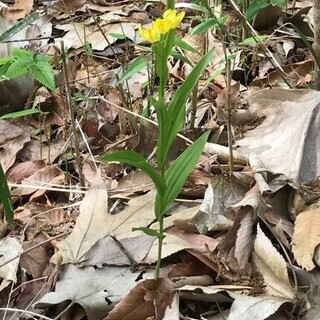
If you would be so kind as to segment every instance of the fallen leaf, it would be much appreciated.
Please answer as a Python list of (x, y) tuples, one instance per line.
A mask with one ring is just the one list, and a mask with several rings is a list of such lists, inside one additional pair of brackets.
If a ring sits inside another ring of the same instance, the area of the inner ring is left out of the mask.
[(275, 313), (280, 307), (282, 305), (287, 302), (286, 300), (274, 297), (262, 296), (252, 297), (254, 296), (237, 295), (231, 294), (235, 299), (231, 307), (229, 316), (227, 320), (262, 320), (266, 319), (271, 315)]
[(295, 221), (294, 232), (292, 238), (292, 250), (293, 254), (299, 265), (309, 271), (315, 268), (315, 265), (313, 261), (313, 257), (315, 252), (315, 248), (319, 245), (320, 241), (320, 208), (316, 208), (316, 209), (300, 212)]
[(257, 231), (257, 235), (254, 244), (253, 260), (258, 272), (262, 274), (266, 286), (265, 290), (268, 295), (282, 298), (282, 304), (284, 300), (290, 301), (294, 299), (294, 295), (292, 287), (289, 280), (286, 263), (284, 259), (280, 254), (274, 247), (269, 239), (265, 235), (262, 231), (258, 224)]
[(63, 256), (63, 263), (71, 263), (78, 264), (86, 261), (86, 256), (88, 252), (95, 243), (109, 234), (110, 230), (112, 230), (112, 224), (108, 218), (107, 207), (107, 193), (105, 185), (101, 178), (97, 177), (97, 179), (88, 191), (80, 206), (80, 215), (78, 216), (76, 224), (72, 233), (68, 237), (57, 244), (60, 251), (57, 253)]
[(18, 20), (23, 18), (30, 13), (33, 7), (33, 0), (16, 0), (14, 4), (6, 10), (3, 10), (2, 14), (6, 20)]
[(138, 273), (134, 273), (128, 268), (108, 267), (100, 270), (91, 267), (78, 268), (70, 263), (62, 273), (60, 278), (56, 285), (55, 292), (49, 292), (36, 303), (36, 308), (45, 308), (49, 306), (53, 306), (68, 300), (82, 306), (85, 310), (89, 320), (93, 320), (102, 319), (129, 291), (135, 284), (135, 280), (138, 276)]
[(136, 285), (131, 291), (110, 313), (104, 320), (114, 320), (123, 319), (128, 320), (145, 319), (154, 316), (155, 319), (163, 319), (166, 308), (171, 305), (174, 295), (174, 285), (168, 278), (164, 278), (162, 279), (153, 279), (143, 281)]
[[(0, 277), (4, 279), (7, 283), (11, 281), (15, 283), (17, 279), (16, 275), (19, 263), (19, 258), (14, 259), (7, 263), (5, 263), (21, 253), (23, 250), (18, 240), (9, 236), (0, 239), (0, 265), (2, 265), (0, 268)], [(0, 292), (3, 288), (4, 282), (0, 286)]]
[(299, 182), (307, 182), (316, 179), (320, 174), (320, 165), (318, 160), (320, 156), (320, 144), (314, 141), (319, 141), (320, 133), (319, 129), (320, 125), (319, 106), (320, 93), (318, 91), (306, 90), (290, 90), (276, 88), (269, 90), (264, 90), (252, 95), (249, 100), (250, 106), (250, 111), (257, 113), (261, 117), (266, 117), (262, 124), (250, 131), (246, 132), (245, 137), (236, 143), (241, 147), (237, 150), (244, 154), (249, 154), (254, 153), (258, 155), (266, 167), (267, 171), (284, 174), (286, 177)]

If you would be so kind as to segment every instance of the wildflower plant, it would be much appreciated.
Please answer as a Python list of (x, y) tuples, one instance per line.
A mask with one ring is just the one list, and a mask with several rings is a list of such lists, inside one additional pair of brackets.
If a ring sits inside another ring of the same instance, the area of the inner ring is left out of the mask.
[[(158, 259), (156, 269), (156, 279), (160, 274), (161, 259), (163, 240), (165, 237), (163, 224), (166, 211), (180, 192), (188, 176), (195, 166), (207, 140), (209, 132), (205, 133), (193, 143), (167, 168), (166, 163), (169, 150), (177, 135), (185, 123), (186, 109), (186, 104), (189, 95), (193, 89), (207, 66), (213, 55), (213, 50), (204, 55), (172, 97), (170, 101), (166, 101), (165, 96), (165, 91), (168, 80), (168, 59), (176, 42), (176, 29), (183, 19), (185, 15), (184, 11), (179, 12), (175, 9), (169, 8), (164, 13), (162, 17), (154, 21), (150, 26), (145, 28), (140, 26), (139, 31), (142, 38), (147, 42), (151, 43), (151, 48), (155, 58), (155, 73), (159, 80), (159, 85), (156, 96), (150, 96), (149, 98), (156, 112), (159, 128), (156, 153), (157, 168), (152, 167), (143, 156), (134, 151), (127, 150), (123, 151), (119, 151), (101, 156), (99, 160), (106, 161), (116, 161), (123, 162), (136, 167), (146, 172), (153, 181), (156, 187), (157, 191), (155, 199), (155, 216), (159, 224), (158, 230), (145, 227), (135, 228), (133, 230), (140, 230), (151, 236), (157, 237), (158, 241)], [(170, 6), (169, 0), (167, 5)]]

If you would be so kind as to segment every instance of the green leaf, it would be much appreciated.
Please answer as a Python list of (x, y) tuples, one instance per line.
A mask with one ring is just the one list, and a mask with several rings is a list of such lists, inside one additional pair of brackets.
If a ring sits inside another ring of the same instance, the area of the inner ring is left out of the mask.
[(282, 6), (286, 6), (287, 4), (287, 0), (271, 0), (271, 3), (274, 5)]
[(1, 65), (0, 68), (0, 76), (4, 81), (6, 78), (4, 76), (8, 70), (8, 68), (9, 68), (11, 64), (11, 60), (10, 60), (6, 63)]
[(10, 78), (14, 78), (25, 73), (29, 71), (30, 67), (31, 63), (32, 65), (32, 60), (30, 61), (27, 59), (21, 59), (14, 61), (9, 67), (7, 71), (4, 75), (5, 77)]
[(1, 57), (0, 60), (0, 64), (1, 66), (6, 64), (10, 62), (11, 62), (11, 58), (9, 57)]
[[(208, 131), (199, 138), (191, 145), (179, 156), (165, 173), (166, 191), (163, 197), (157, 193), (156, 202), (158, 202), (159, 208), (156, 212), (161, 212), (162, 216), (167, 208), (174, 200), (181, 191), (186, 180), (188, 176), (193, 169), (197, 162), (203, 150), (208, 138), (210, 132)], [(158, 220), (161, 217), (157, 217)]]
[(84, 42), (84, 46), (86, 53), (90, 56), (94, 55), (93, 54), (93, 51), (91, 46), (89, 42), (86, 40)]
[(180, 60), (190, 65), (191, 66), (193, 65), (189, 59), (188, 59), (183, 55), (176, 51), (172, 51), (170, 55), (174, 58), (178, 60)]
[(46, 62), (38, 61), (32, 65), (30, 69), (32, 73), (36, 80), (51, 90), (55, 90), (55, 86), (54, 75), (52, 68), (50, 64)]
[(245, 39), (241, 42), (238, 44), (241, 45), (248, 46), (258, 44), (256, 43), (260, 43), (264, 41), (270, 37), (267, 35), (259, 35), (261, 36), (251, 37)]
[(3, 33), (0, 37), (0, 43), (1, 43), (9, 39), (14, 35), (31, 24), (32, 23), (39, 18), (40, 14), (39, 12), (33, 12), (28, 16), (20, 21), (14, 24), (15, 25)]
[(257, 12), (263, 8), (269, 5), (270, 2), (267, 0), (254, 0), (249, 7), (246, 12), (246, 18), (250, 21), (252, 20)]
[(118, 84), (122, 83), (124, 81), (129, 79), (130, 78), (136, 73), (144, 68), (148, 65), (148, 61), (146, 57), (143, 55), (141, 56), (139, 56), (131, 61), (128, 68), (123, 76), (119, 79)]
[(52, 59), (52, 57), (47, 55), (39, 54), (35, 55), (34, 56), (34, 61), (37, 62), (44, 62), (49, 63)]
[(39, 109), (35, 108), (31, 109), (28, 109), (19, 111), (6, 114), (0, 117), (0, 119), (10, 119), (22, 117), (31, 115), (36, 114), (42, 113)]
[(164, 234), (160, 234), (157, 230), (151, 229), (147, 227), (134, 227), (133, 226), (132, 231), (142, 231), (146, 234), (150, 236), (153, 236), (159, 238), (157, 239), (161, 238), (164, 239), (165, 237), (165, 235)]
[(184, 50), (192, 52), (197, 54), (200, 55), (199, 51), (197, 49), (190, 45), (186, 42), (176, 37), (175, 36), (174, 43), (174, 44)]
[(8, 186), (6, 178), (1, 163), (0, 166), (0, 198), (2, 202), (7, 220), (9, 225), (13, 224), (14, 218), (14, 214), (12, 205), (10, 192)]
[(195, 35), (200, 33), (205, 32), (210, 29), (218, 26), (223, 23), (224, 18), (223, 20), (222, 18), (220, 24), (218, 20), (214, 18), (210, 18), (210, 19), (204, 21), (192, 28), (189, 32), (190, 35)]
[(123, 151), (118, 151), (113, 153), (100, 156), (98, 160), (105, 161), (116, 161), (125, 163), (136, 167), (142, 170), (148, 174), (155, 184), (157, 189), (160, 194), (164, 194), (166, 188), (164, 179), (161, 176), (143, 157), (142, 155), (134, 151), (128, 150)]
[(14, 50), (13, 48), (11, 55), (18, 60), (19, 59), (28, 61), (30, 63), (33, 59), (34, 54), (30, 51), (23, 49), (19, 48), (15, 48)]
[[(164, 117), (166, 120), (162, 129), (163, 130), (159, 130), (158, 144), (157, 157), (158, 165), (162, 167), (166, 159), (169, 149), (177, 134), (184, 124), (186, 111), (186, 102), (191, 92), (206, 68), (212, 58), (214, 54), (214, 50), (212, 50), (202, 57), (182, 84), (178, 89), (173, 97), (169, 106), (166, 110), (167, 115)], [(160, 122), (159, 125), (160, 128)]]
[(117, 33), (110, 33), (109, 35), (117, 39), (122, 40), (126, 38), (125, 35)]

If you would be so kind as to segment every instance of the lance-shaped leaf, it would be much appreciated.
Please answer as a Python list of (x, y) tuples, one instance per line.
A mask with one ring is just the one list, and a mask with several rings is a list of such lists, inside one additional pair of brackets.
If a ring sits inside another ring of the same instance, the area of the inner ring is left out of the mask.
[(118, 151), (110, 154), (102, 155), (98, 160), (105, 161), (116, 161), (125, 163), (136, 167), (142, 170), (148, 174), (155, 184), (157, 189), (160, 194), (164, 194), (166, 188), (164, 179), (162, 177), (143, 157), (142, 155), (134, 151), (126, 150), (124, 151)]
[(206, 142), (208, 138), (209, 132), (206, 132), (191, 145), (179, 156), (165, 173), (166, 189), (164, 196), (162, 197), (157, 193), (156, 200), (156, 209), (157, 219), (161, 218), (161, 217), (166, 209), (174, 200), (180, 192), (188, 176), (193, 169), (197, 162), (204, 148)]
[(213, 56), (214, 52), (215, 51), (211, 50), (207, 54), (203, 56), (183, 83), (179, 88), (173, 97), (166, 111), (167, 113), (167, 122), (164, 129), (161, 133), (161, 135), (159, 131), (159, 143), (164, 147), (157, 152), (157, 158), (159, 166), (161, 167), (165, 161), (166, 157), (171, 145), (175, 138), (177, 134), (184, 124), (186, 111), (185, 108), (186, 102), (191, 92), (195, 86), (199, 79), (202, 74), (209, 63)]

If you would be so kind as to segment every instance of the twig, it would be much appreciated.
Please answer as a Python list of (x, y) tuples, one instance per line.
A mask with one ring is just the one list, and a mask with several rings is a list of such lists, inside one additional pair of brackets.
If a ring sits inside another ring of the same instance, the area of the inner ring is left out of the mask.
[(82, 164), (80, 155), (79, 140), (77, 133), (75, 121), (75, 115), (74, 108), (71, 95), (71, 91), (69, 85), (68, 79), (66, 57), (65, 53), (64, 44), (62, 40), (61, 42), (61, 57), (63, 66), (63, 70), (65, 83), (65, 87), (67, 102), (67, 104), (69, 108), (71, 120), (71, 129), (74, 136), (74, 145), (76, 157), (76, 161), (78, 166), (79, 176), (79, 183), (81, 187), (85, 187), (85, 181), (84, 176), (82, 170)]

